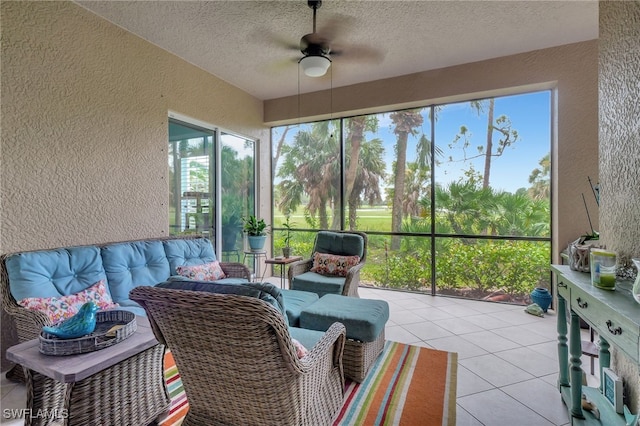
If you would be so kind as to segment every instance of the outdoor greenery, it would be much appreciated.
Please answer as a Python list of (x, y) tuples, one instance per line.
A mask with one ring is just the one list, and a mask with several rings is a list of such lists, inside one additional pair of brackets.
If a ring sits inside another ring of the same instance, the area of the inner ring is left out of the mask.
[[(469, 102), (465, 106), (486, 124), (480, 142), (463, 122), (445, 147), (432, 144), (429, 126), (435, 126), (443, 107), (420, 108), (306, 124), (298, 128), (288, 127), (276, 128), (274, 132), (274, 227), (289, 230), (289, 218), (299, 218), (299, 229), (355, 229), (369, 233), (368, 260), (361, 273), (361, 280), (365, 284), (416, 291), (431, 291), (432, 261), (432, 238), (435, 243), (435, 271), (437, 292), (477, 298), (498, 298), (517, 303), (526, 303), (528, 294), (535, 287), (549, 285), (550, 237), (550, 156), (542, 154), (538, 167), (529, 171), (529, 186), (510, 192), (492, 188), (492, 178), (506, 152), (523, 143), (523, 138), (509, 116), (497, 113), (496, 98)], [(284, 247), (286, 238), (296, 254), (309, 256), (315, 232), (293, 230), (289, 233), (274, 235), (274, 250)], [(388, 123), (395, 140), (390, 171), (379, 124), (383, 120)], [(456, 166), (462, 171), (459, 177), (446, 182), (432, 179), (433, 167), (443, 170)], [(344, 167), (340, 155), (340, 139), (344, 140)], [(344, 138), (337, 137), (341, 130)]]

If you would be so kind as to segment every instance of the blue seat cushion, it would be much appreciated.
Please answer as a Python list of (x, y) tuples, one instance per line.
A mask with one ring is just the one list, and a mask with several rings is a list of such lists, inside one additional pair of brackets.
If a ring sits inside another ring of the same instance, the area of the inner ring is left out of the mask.
[(18, 301), (28, 297), (43, 298), (75, 294), (106, 278), (99, 247), (93, 246), (84, 246), (20, 253), (8, 256), (5, 260), (5, 264), (9, 279), (10, 291), (13, 297)]
[(205, 281), (198, 281), (187, 279), (180, 279), (174, 276), (170, 280), (160, 283), (156, 287), (162, 288), (186, 290), (201, 291), (222, 294), (232, 294), (258, 298), (272, 305), (282, 313), (287, 322), (284, 300), (281, 290), (272, 284), (266, 283), (243, 282), (239, 284), (233, 284)]
[(311, 350), (321, 339), (324, 336), (325, 332), (294, 327), (289, 327), (289, 331), (292, 338), (298, 340), (307, 350)]
[(283, 296), (285, 310), (290, 326), (297, 327), (299, 323), (300, 314), (305, 307), (309, 306), (318, 300), (319, 296), (315, 293), (311, 292), (286, 289), (279, 290)]
[(163, 241), (164, 248), (170, 267), (170, 275), (176, 275), (176, 266), (185, 266), (198, 265), (215, 261), (216, 258), (211, 241), (206, 238), (197, 238), (195, 239), (183, 239), (167, 240)]
[(389, 307), (386, 301), (371, 299), (363, 299), (331, 294), (321, 297), (318, 301), (303, 309), (300, 318), (300, 327), (314, 330), (325, 331), (335, 322), (340, 322), (345, 325), (347, 338), (364, 342), (372, 342), (379, 336), (389, 318)]
[(121, 304), (129, 300), (129, 291), (138, 286), (153, 286), (166, 280), (169, 276), (169, 264), (161, 241), (137, 241), (135, 242), (120, 243), (107, 245), (101, 248), (102, 259), (112, 297), (115, 302)]
[(342, 292), (346, 278), (340, 276), (324, 275), (309, 271), (294, 277), (291, 283), (291, 289), (317, 293), (316, 294), (321, 297), (327, 294), (342, 294)]

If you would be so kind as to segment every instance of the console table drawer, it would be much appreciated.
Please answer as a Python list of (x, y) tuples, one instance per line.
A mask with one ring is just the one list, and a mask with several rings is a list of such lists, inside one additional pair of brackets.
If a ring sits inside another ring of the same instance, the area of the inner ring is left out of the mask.
[(600, 336), (606, 340), (611, 345), (617, 347), (634, 359), (638, 359), (639, 355), (639, 344), (640, 338), (638, 329), (630, 319), (620, 314), (614, 310), (604, 309), (595, 297), (579, 288), (573, 287), (570, 292), (571, 298), (571, 302), (570, 306), (572, 310), (582, 317), (600, 332)]

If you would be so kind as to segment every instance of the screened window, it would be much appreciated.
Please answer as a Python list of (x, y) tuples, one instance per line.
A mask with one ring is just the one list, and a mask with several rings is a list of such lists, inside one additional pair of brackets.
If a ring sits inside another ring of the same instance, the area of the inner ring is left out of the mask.
[[(523, 303), (533, 287), (549, 285), (550, 237), (550, 211), (551, 91), (544, 91), (344, 118), (338, 120), (272, 128), (274, 225), (277, 229), (288, 220), (294, 231), (290, 239), (293, 254), (309, 255), (314, 233), (321, 229), (348, 229), (366, 231), (369, 237), (368, 261), (361, 273), (361, 283), (376, 286)], [(274, 250), (283, 245), (283, 234), (275, 233)]]

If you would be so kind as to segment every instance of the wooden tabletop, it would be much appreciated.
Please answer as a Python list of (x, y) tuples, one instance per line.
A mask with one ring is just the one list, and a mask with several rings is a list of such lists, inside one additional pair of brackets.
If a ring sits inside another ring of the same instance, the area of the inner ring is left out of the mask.
[(104, 349), (77, 355), (53, 356), (40, 353), (38, 338), (14, 346), (8, 349), (6, 355), (7, 359), (61, 382), (70, 383), (77, 382), (114, 365), (126, 359), (158, 344), (149, 323), (146, 317), (136, 316), (136, 322), (137, 328), (135, 333), (123, 341)]
[(277, 264), (282, 265), (292, 263), (299, 260), (302, 260), (303, 256), (291, 256), (287, 258), (280, 256), (277, 257), (265, 260), (266, 265), (267, 264)]

